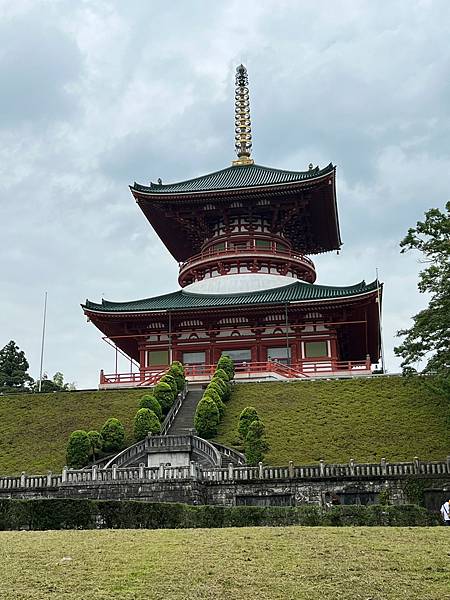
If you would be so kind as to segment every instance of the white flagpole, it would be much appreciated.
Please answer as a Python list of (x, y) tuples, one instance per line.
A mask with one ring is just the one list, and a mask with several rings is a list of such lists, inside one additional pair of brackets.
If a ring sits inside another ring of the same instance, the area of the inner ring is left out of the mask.
[(380, 343), (381, 363), (382, 373), (385, 374), (385, 367), (384, 346), (383, 337), (382, 318), (381, 299), (381, 295), (379, 279), (378, 268), (376, 268), (377, 292), (377, 301), (378, 307), (379, 325)]
[(43, 367), (44, 345), (45, 334), (46, 322), (47, 300), (47, 291), (45, 292), (44, 303), (43, 323), (42, 332), (41, 346), (40, 363), (40, 367), (39, 384), (38, 389), (40, 393), (41, 391), (42, 385)]

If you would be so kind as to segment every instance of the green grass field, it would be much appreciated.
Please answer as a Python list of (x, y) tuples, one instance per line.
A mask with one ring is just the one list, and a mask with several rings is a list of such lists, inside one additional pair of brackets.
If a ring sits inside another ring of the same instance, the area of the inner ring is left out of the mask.
[(450, 424), (448, 399), (435, 395), (421, 379), (406, 380), (400, 377), (320, 381), (307, 381), (295, 383), (236, 384), (216, 440), (231, 445), (239, 445), (236, 435), (239, 413), (248, 405), (254, 406), (265, 424), (267, 436), (271, 449), (267, 456), (267, 462), (271, 464), (286, 464), (291, 459), (297, 464), (313, 462), (323, 459), (328, 462), (346, 462), (352, 458), (358, 461), (379, 461), (383, 456), (391, 461), (411, 460), (415, 455), (424, 460), (442, 460), (448, 455), (450, 447)]
[[(441, 459), (447, 456), (450, 446), (449, 406), (447, 400), (433, 394), (421, 380), (406, 380), (399, 378), (360, 379), (337, 381), (310, 381), (295, 383), (273, 383), (236, 385), (217, 439), (225, 444), (236, 445), (236, 430), (239, 414), (246, 405), (254, 405), (264, 420), (271, 449), (267, 459), (272, 464), (286, 464), (290, 459), (298, 464), (318, 461), (322, 458), (329, 462), (344, 462), (352, 458), (358, 461), (377, 461), (382, 457), (392, 460), (409, 460), (418, 455), (422, 460)], [(60, 472), (65, 462), (65, 448), (69, 434), (76, 429), (98, 429), (111, 416), (119, 418), (125, 425), (128, 443), (132, 443), (132, 424), (142, 390), (123, 391), (67, 392), (51, 394), (29, 394), (0, 397), (0, 474), (15, 474), (25, 471), (29, 473)]]
[(4, 600), (78, 599), (101, 600), (133, 600), (166, 598), (172, 600), (247, 600), (254, 597), (260, 600), (450, 600), (450, 567), (447, 528), (316, 528), (288, 527), (284, 528), (250, 528), (219, 530), (136, 530), (17, 532), (0, 532), (0, 597)]
[(74, 429), (100, 429), (107, 418), (112, 416), (121, 420), (125, 426), (129, 443), (133, 443), (132, 437), (132, 424), (139, 400), (143, 394), (142, 390), (128, 391), (68, 392), (45, 394), (28, 394), (0, 397), (0, 474), (15, 474), (24, 471), (31, 473), (43, 473), (49, 470), (60, 472), (65, 463), (65, 451), (68, 437)]

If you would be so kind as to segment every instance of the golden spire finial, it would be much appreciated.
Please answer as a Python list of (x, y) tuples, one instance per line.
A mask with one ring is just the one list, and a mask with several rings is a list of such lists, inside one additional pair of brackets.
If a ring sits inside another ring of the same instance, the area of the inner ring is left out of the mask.
[(255, 163), (251, 157), (252, 141), (248, 81), (247, 69), (241, 63), (236, 70), (235, 110), (235, 150), (239, 159), (232, 161), (232, 165), (250, 165)]

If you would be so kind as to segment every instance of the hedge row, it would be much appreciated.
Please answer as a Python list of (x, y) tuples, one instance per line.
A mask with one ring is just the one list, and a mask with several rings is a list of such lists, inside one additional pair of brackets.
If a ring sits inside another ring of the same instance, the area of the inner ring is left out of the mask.
[(83, 499), (38, 499), (32, 500), (2, 499), (0, 503), (0, 530), (96, 529), (101, 528), (123, 529), (212, 528), (254, 526), (285, 526), (292, 525), (315, 526), (425, 526), (436, 525), (440, 523), (438, 516), (430, 513), (424, 508), (411, 505), (395, 506), (336, 506), (326, 510), (312, 504), (298, 507), (259, 507), (247, 506), (235, 507), (213, 506), (194, 506), (172, 503), (151, 503), (139, 501), (107, 501)]

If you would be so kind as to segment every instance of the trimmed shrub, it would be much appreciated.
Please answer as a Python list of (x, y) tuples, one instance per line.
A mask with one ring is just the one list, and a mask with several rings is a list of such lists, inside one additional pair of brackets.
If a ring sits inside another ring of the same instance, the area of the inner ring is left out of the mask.
[(169, 373), (173, 376), (175, 380), (177, 385), (177, 390), (180, 394), (184, 388), (185, 384), (185, 374), (183, 364), (177, 361), (174, 361), (169, 369)]
[(227, 374), (229, 380), (233, 380), (235, 373), (234, 361), (228, 355), (224, 354), (220, 357), (220, 358), (217, 364), (217, 368), (219, 369), (223, 369)]
[(219, 411), (213, 399), (207, 396), (204, 396), (197, 406), (194, 422), (195, 428), (199, 436), (208, 439), (216, 435), (219, 422)]
[(269, 449), (269, 446), (265, 438), (265, 426), (259, 419), (253, 421), (250, 425), (245, 439), (244, 450), (248, 465), (249, 464), (254, 466), (263, 461), (265, 454)]
[(225, 403), (226, 402), (230, 399), (231, 393), (231, 385), (222, 378), (221, 377), (213, 376), (210, 382), (221, 387), (222, 391), (222, 399)]
[(229, 378), (225, 370), (220, 368), (217, 368), (213, 375), (213, 378), (220, 378), (228, 384)]
[(239, 436), (244, 440), (246, 438), (250, 424), (254, 421), (259, 419), (258, 413), (255, 408), (251, 406), (247, 406), (241, 413), (239, 418), (238, 429)]
[(221, 399), (220, 395), (216, 390), (212, 389), (207, 389), (204, 394), (202, 398), (208, 397), (212, 399), (216, 405), (218, 409), (219, 413), (219, 420), (221, 420), (224, 414), (225, 409), (225, 405)]
[(118, 419), (114, 418), (109, 418), (105, 423), (102, 428), (100, 432), (103, 440), (103, 450), (107, 452), (112, 452), (117, 451), (122, 449), (124, 443), (125, 433), (124, 428), (122, 424)]
[(97, 430), (92, 430), (87, 433), (89, 439), (90, 447), (90, 454), (93, 458), (94, 462), (95, 460), (96, 452), (102, 450), (103, 444), (103, 440), (101, 435)]
[(206, 391), (213, 390), (218, 394), (221, 399), (222, 399), (224, 394), (223, 387), (217, 382), (221, 380), (219, 378), (215, 380), (210, 382), (206, 387)]
[(155, 413), (160, 421), (162, 417), (162, 409), (160, 404), (156, 398), (153, 394), (145, 394), (140, 400), (139, 404), (139, 408), (146, 408), (151, 410)]
[(161, 380), (155, 387), (153, 391), (155, 396), (161, 407), (163, 414), (167, 414), (173, 404), (175, 396), (171, 387), (169, 384)]
[(372, 505), (368, 506), (335, 506), (330, 509), (324, 509), (316, 505), (304, 505), (295, 507), (227, 506), (193, 506), (175, 503), (157, 503), (123, 500), (57, 499), (35, 499), (31, 500), (9, 499), (0, 499), (0, 530), (18, 530), (23, 529), (38, 530), (85, 529), (106, 528), (111, 529), (214, 528), (229, 527), (301, 525), (308, 526), (435, 526), (440, 524), (440, 517), (429, 512), (424, 508), (411, 505), (391, 506)]
[(68, 466), (74, 468), (82, 468), (88, 464), (89, 460), (91, 445), (87, 432), (83, 430), (76, 430), (71, 433), (69, 437), (66, 453), (66, 461)]
[(166, 374), (161, 377), (160, 382), (162, 382), (167, 383), (170, 387), (172, 391), (174, 399), (175, 399), (178, 394), (178, 387), (175, 379), (173, 375), (169, 372), (166, 373)]
[(159, 434), (161, 429), (161, 425), (157, 415), (156, 416), (155, 412), (147, 408), (142, 408), (137, 411), (135, 416), (134, 423), (134, 436), (137, 442), (145, 438), (149, 432), (155, 435)]

